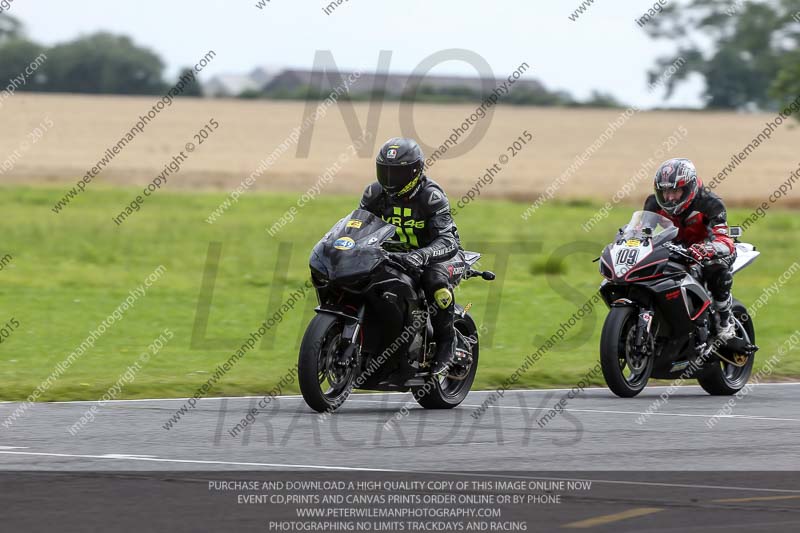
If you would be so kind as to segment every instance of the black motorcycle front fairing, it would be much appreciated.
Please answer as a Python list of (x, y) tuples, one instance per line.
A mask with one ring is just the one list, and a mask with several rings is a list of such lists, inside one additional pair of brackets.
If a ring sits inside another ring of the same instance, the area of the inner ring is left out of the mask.
[(396, 231), (395, 226), (388, 224), (368, 211), (358, 209), (339, 221), (313, 248), (309, 262), (315, 283), (320, 283), (356, 281), (368, 276), (382, 261), (385, 255), (380, 245), (391, 237)]

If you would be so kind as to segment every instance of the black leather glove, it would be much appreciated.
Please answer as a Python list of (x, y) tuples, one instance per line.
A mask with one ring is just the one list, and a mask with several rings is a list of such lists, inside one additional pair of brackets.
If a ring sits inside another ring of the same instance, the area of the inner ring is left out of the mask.
[(421, 269), (429, 263), (429, 256), (421, 250), (414, 250), (406, 253), (395, 253), (391, 254), (394, 259), (404, 265), (414, 269)]

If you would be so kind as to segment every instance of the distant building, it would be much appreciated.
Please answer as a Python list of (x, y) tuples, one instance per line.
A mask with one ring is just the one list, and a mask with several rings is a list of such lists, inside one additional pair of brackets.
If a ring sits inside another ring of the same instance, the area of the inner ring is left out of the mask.
[(228, 97), (237, 96), (246, 91), (251, 90), (255, 91), (259, 90), (259, 85), (247, 75), (218, 75), (203, 84), (203, 92), (205, 96), (220, 97)]
[[(349, 71), (329, 72), (296, 69), (285, 69), (275, 72), (264, 68), (258, 68), (245, 75), (217, 75), (204, 84), (204, 92), (205, 96), (226, 97), (235, 97), (246, 91), (270, 93), (293, 93), (309, 87), (316, 87), (323, 93), (329, 93), (356, 72)], [(487, 93), (492, 91), (495, 87), (504, 83), (506, 79), (490, 80), (484, 81), (478, 77), (427, 75), (362, 73), (358, 79), (350, 88), (351, 94), (368, 94), (374, 91), (384, 92), (387, 96), (398, 97), (415, 87), (423, 87), (434, 91), (441, 90), (463, 90), (472, 93)], [(511, 92), (525, 90), (533, 92), (546, 92), (544, 86), (537, 81), (519, 79), (512, 87)]]
[(258, 88), (263, 88), (267, 84), (274, 78), (278, 71), (270, 70), (260, 67), (253, 70), (248, 76), (260, 87)]
[[(485, 80), (486, 87), (483, 91), (484, 81), (478, 77), (446, 76), (428, 75), (424, 76), (405, 74), (378, 74), (362, 73), (350, 89), (352, 94), (367, 93), (377, 90), (391, 96), (398, 97), (415, 87), (424, 87), (434, 90), (444, 90), (463, 89), (472, 93), (491, 92), (497, 85), (501, 85), (507, 80)], [(324, 93), (332, 92), (343, 80), (348, 79), (354, 72), (348, 71), (330, 72), (301, 70), (297, 69), (286, 69), (273, 77), (262, 89), (266, 92), (272, 93), (280, 91), (290, 92), (311, 86), (319, 89)], [(518, 80), (511, 91), (525, 89), (532, 91), (545, 91), (544, 85), (536, 81)]]
[(203, 84), (203, 92), (205, 96), (220, 97), (235, 97), (246, 91), (260, 92), (272, 79), (275, 75), (275, 72), (271, 72), (264, 68), (260, 67), (245, 75), (235, 74), (226, 74), (214, 76), (207, 82)]

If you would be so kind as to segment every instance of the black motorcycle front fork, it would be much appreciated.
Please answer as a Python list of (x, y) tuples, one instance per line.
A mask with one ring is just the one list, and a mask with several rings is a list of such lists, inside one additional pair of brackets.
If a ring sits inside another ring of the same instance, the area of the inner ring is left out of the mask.
[(361, 346), (360, 338), (361, 334), (361, 324), (364, 314), (364, 305), (359, 310), (355, 320), (348, 320), (345, 324), (342, 331), (342, 338), (346, 343), (345, 348), (339, 352), (339, 356), (336, 364), (341, 367), (356, 367), (359, 361)]
[(634, 346), (636, 353), (643, 354), (648, 350), (649, 345), (648, 341), (650, 336), (654, 314), (652, 310), (646, 309), (640, 309), (636, 330), (636, 334), (634, 340)]

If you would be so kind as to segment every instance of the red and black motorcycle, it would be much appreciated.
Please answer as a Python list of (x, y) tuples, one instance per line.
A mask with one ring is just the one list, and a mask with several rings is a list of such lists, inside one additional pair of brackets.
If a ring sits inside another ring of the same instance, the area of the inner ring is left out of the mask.
[[(697, 379), (702, 388), (712, 395), (731, 395), (742, 389), (750, 378), (756, 350), (754, 325), (744, 305), (734, 298), (732, 312), (737, 330), (736, 338), (723, 343), (716, 338), (718, 317), (710, 295), (702, 279), (702, 267), (683, 246), (673, 243), (679, 231), (669, 219), (648, 211), (634, 212), (630, 222), (619, 231), (614, 242), (606, 246), (600, 258), (600, 272), (606, 279), (601, 283), (600, 292), (610, 310), (602, 330), (600, 352), (603, 375), (610, 389), (620, 397), (633, 397), (642, 391), (651, 377), (658, 379)], [(759, 254), (752, 245), (738, 242), (742, 228), (732, 227), (730, 232), (737, 246), (737, 258), (732, 268), (734, 274), (751, 263)]]

